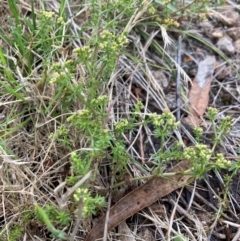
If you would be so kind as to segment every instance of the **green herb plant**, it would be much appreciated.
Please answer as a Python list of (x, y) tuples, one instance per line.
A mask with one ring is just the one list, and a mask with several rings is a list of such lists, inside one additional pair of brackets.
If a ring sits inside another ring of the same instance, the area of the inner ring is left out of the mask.
[[(42, 118), (42, 122), (55, 120), (56, 126), (52, 128), (48, 140), (57, 147), (63, 148), (68, 154), (66, 155), (70, 163), (70, 170), (66, 178), (67, 188), (72, 188), (92, 170), (92, 176), (84, 184), (76, 188), (69, 202), (69, 206), (61, 209), (51, 203), (47, 203), (42, 207), (35, 205), (35, 218), (43, 222), (55, 238), (69, 241), (69, 237), (63, 229), (70, 226), (71, 222), (75, 219), (74, 211), (79, 207), (79, 203), (83, 203), (81, 218), (86, 218), (92, 215), (96, 215), (99, 210), (106, 207), (106, 199), (94, 191), (94, 183), (102, 165), (107, 165), (113, 178), (113, 188), (118, 185), (118, 177), (129, 171), (128, 167), (133, 161), (127, 152), (126, 142), (122, 134), (132, 132), (141, 125), (152, 125), (154, 130), (153, 135), (159, 140), (160, 148), (153, 157), (154, 168), (149, 177), (165, 175), (163, 165), (169, 161), (185, 159), (191, 161), (191, 168), (185, 172), (196, 178), (203, 178), (206, 173), (211, 170), (219, 171), (225, 169), (235, 174), (240, 166), (239, 161), (232, 165), (217, 149), (222, 143), (222, 137), (228, 133), (232, 123), (231, 118), (227, 117), (217, 122), (217, 112), (213, 109), (209, 109), (207, 115), (214, 131), (213, 148), (201, 143), (202, 129), (195, 130), (197, 145), (190, 147), (186, 147), (181, 143), (177, 143), (170, 148), (166, 148), (166, 142), (177, 130), (180, 124), (170, 112), (165, 111), (161, 114), (143, 114), (144, 105), (140, 102), (135, 103), (128, 118), (123, 118), (114, 124), (113, 128), (108, 127), (111, 116), (111, 109), (114, 105), (107, 94), (117, 67), (119, 56), (126, 51), (131, 42), (128, 36), (129, 32), (134, 27), (141, 29), (141, 15), (144, 19), (143, 27), (147, 26), (147, 21), (154, 26), (162, 24), (166, 27), (178, 27), (177, 23), (171, 16), (177, 13), (182, 14), (187, 10), (177, 7), (178, 1), (159, 1), (134, 0), (104, 1), (92, 0), (86, 5), (90, 17), (74, 37), (71, 32), (65, 9), (66, 2), (61, 0), (59, 13), (45, 11), (35, 12), (32, 3), (32, 13), (30, 17), (21, 18), (15, 1), (8, 1), (12, 13), (10, 33), (1, 36), (14, 50), (15, 55), (10, 57), (0, 48), (1, 71), (3, 82), (1, 81), (1, 93), (7, 100), (13, 98), (15, 116), (10, 111), (10, 115), (1, 126), (2, 137), (1, 143), (5, 143), (10, 135), (17, 130), (9, 125), (21, 115), (23, 120), (15, 126), (20, 129), (27, 126), (30, 121), (34, 123), (31, 131), (35, 132), (39, 128), (35, 123), (36, 119), (27, 118), (30, 112)], [(10, 233), (6, 235), (8, 239), (14, 241), (20, 238), (23, 231), (22, 227), (14, 225), (10, 227)], [(163, 19), (158, 19), (155, 15), (159, 6), (164, 8)], [(38, 99), (44, 89), (50, 95)], [(72, 44), (75, 39), (79, 39), (79, 47)], [(17, 107), (19, 103), (24, 104), (20, 111)], [(28, 220), (27, 215), (20, 214), (24, 220)], [(39, 72), (38, 78), (33, 78), (35, 72)], [(200, 1), (199, 6), (207, 3), (207, 1)], [(21, 74), (18, 80), (16, 76), (21, 69)], [(230, 183), (230, 179), (226, 180), (226, 185)], [(227, 202), (226, 194), (223, 202)], [(24, 81), (28, 76), (28, 81)]]
[[(38, 218), (45, 223), (48, 229), (52, 234), (55, 237), (59, 239), (65, 239), (66, 237), (66, 233), (60, 230), (56, 229), (50, 220), (49, 217), (51, 215), (51, 216), (56, 215), (56, 211), (55, 209), (51, 209), (52, 212), (54, 212), (54, 214), (49, 214), (46, 213), (46, 211), (36, 204), (35, 207), (35, 211)], [(48, 209), (49, 205), (47, 208)], [(50, 211), (49, 209), (48, 211)]]
[(7, 231), (1, 232), (0, 233), (0, 241), (8, 240), (11, 241), (16, 241), (20, 239), (22, 235), (24, 230), (22, 226), (19, 224), (12, 224), (9, 228), (9, 233), (5, 232)]

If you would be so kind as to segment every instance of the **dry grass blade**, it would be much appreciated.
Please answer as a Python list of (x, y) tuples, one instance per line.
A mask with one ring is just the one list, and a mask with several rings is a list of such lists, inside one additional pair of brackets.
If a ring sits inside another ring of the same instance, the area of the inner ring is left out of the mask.
[(170, 241), (171, 237), (171, 235), (170, 235), (172, 231), (172, 229), (174, 217), (176, 213), (177, 208), (180, 196), (181, 196), (183, 189), (184, 188), (181, 188), (180, 193), (178, 195), (177, 201), (178, 202), (174, 203), (174, 207), (172, 211), (170, 219), (169, 228), (167, 234), (167, 240)]
[[(233, 186), (225, 185), (227, 175), (222, 176), (221, 172), (211, 173), (217, 180), (218, 184), (215, 188), (210, 180), (207, 184), (213, 198), (207, 196), (206, 183), (196, 179), (194, 165), (183, 158), (185, 149), (190, 146), (194, 147), (200, 142), (188, 126), (178, 128), (175, 118), (165, 120), (177, 129), (166, 130), (166, 138), (163, 138), (165, 129), (161, 123), (157, 128), (154, 121), (166, 114), (176, 114), (176, 108), (185, 108), (175, 101), (176, 77), (185, 84), (178, 95), (185, 98), (190, 82), (192, 88), (189, 95), (189, 115), (187, 119), (192, 126), (199, 126), (208, 103), (219, 108), (219, 121), (224, 120), (225, 116), (232, 114), (234, 130), (222, 138), (222, 142), (213, 149), (221, 153), (232, 162), (231, 168), (238, 168), (240, 132), (239, 117), (239, 50), (228, 58), (218, 46), (210, 31), (207, 36), (200, 26), (205, 24), (223, 35), (234, 36), (233, 46), (238, 39), (239, 28), (226, 29), (238, 22), (238, 13), (231, 10), (240, 8), (230, 0), (231, 5), (211, 8), (207, 23), (200, 25), (202, 6), (207, 6), (206, 1), (193, 1), (179, 5), (177, 1), (166, 2), (161, 0), (126, 0), (108, 1), (46, 0), (8, 1), (0, 0), (2, 17), (0, 21), (0, 192), (0, 240), (55, 240), (60, 239), (93, 241), (99, 238), (106, 240), (113, 234), (112, 240), (184, 240), (205, 241), (209, 237), (230, 239), (222, 229), (226, 226), (232, 227), (229, 237), (239, 239), (238, 225), (234, 223), (239, 215), (238, 172)], [(221, 67), (212, 79), (215, 59), (210, 57), (199, 63), (197, 75), (192, 82), (190, 77), (195, 76), (196, 64), (206, 53), (215, 56)], [(46, 212), (45, 219), (41, 219), (34, 208), (36, 202)], [(178, 35), (182, 36), (182, 51), (177, 54), (176, 42)], [(181, 192), (174, 190), (184, 187), (195, 179), (194, 190), (186, 188)], [(148, 238), (141, 236), (139, 230), (143, 227), (151, 234)], [(212, 140), (212, 126), (202, 134)], [(212, 165), (216, 158), (215, 152), (203, 169)], [(108, 232), (122, 222), (124, 228)], [(118, 124), (127, 124), (123, 129), (117, 130)], [(185, 56), (191, 56), (193, 61), (185, 62)], [(124, 221), (133, 214), (133, 219)], [(49, 221), (54, 227), (49, 230)], [(184, 160), (174, 166), (178, 160)], [(178, 121), (182, 120), (179, 112)], [(219, 215), (214, 221), (215, 213)], [(158, 206), (158, 212), (153, 206)], [(225, 69), (229, 70), (223, 75)]]

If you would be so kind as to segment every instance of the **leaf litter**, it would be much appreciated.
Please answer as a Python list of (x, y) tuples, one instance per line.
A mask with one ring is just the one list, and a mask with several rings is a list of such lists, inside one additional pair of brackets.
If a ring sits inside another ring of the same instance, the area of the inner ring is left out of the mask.
[[(199, 58), (198, 52), (201, 52), (200, 61), (197, 61), (197, 72), (189, 85), (190, 89), (185, 107), (188, 116), (182, 120), (192, 127), (191, 128), (200, 126), (204, 120), (204, 115), (209, 104), (209, 101), (215, 101), (219, 98), (219, 103), (216, 104), (221, 108), (225, 106), (222, 102), (218, 91), (215, 97), (216, 90), (214, 88), (218, 80), (215, 76), (216, 72), (216, 68), (219, 64), (218, 61), (222, 62), (219, 56), (215, 57), (214, 49), (206, 50), (207, 46), (203, 46), (196, 42), (188, 39), (191, 48), (195, 49), (196, 57), (198, 60)], [(206, 226), (210, 225), (212, 217), (209, 216), (207, 205), (216, 205), (213, 200), (207, 201), (212, 196), (219, 197), (219, 194), (215, 192), (212, 194), (211, 186), (215, 186), (216, 189), (222, 189), (221, 185), (218, 184), (223, 182), (221, 177), (213, 177), (207, 187), (201, 180), (196, 182), (203, 191), (198, 190), (196, 189), (191, 191), (193, 200), (197, 201), (193, 201), (193, 205), (196, 209), (196, 215), (193, 219), (199, 233), (203, 235), (201, 239), (200, 239), (191, 233), (192, 226), (190, 224), (190, 230), (188, 230), (185, 225), (186, 231), (192, 238), (192, 240), (209, 240), (213, 236), (220, 239), (229, 239), (236, 234), (234, 233), (230, 234), (215, 230), (216, 226), (215, 222), (211, 227), (211, 236), (208, 236)], [(110, 230), (122, 221), (124, 221), (130, 216), (140, 211), (140, 209), (137, 204), (138, 197), (145, 185), (152, 185), (150, 189), (153, 189), (157, 191), (165, 186), (163, 185), (155, 185), (152, 183), (154, 179), (152, 179), (129, 193), (111, 207), (109, 219), (106, 220), (108, 224), (108, 230)], [(158, 98), (154, 96), (157, 90), (151, 88), (140, 76), (134, 75), (133, 82), (139, 88), (143, 88), (140, 92), (142, 96), (142, 100), (148, 100), (148, 105), (149, 109), (160, 112), (162, 111), (161, 106), (153, 103)], [(103, 215), (94, 226), (86, 240), (93, 240), (98, 237), (102, 237), (102, 230), (101, 226), (105, 219)], [(143, 207), (151, 207), (150, 203), (159, 200), (161, 196), (163, 200), (167, 200), (160, 195), (154, 196), (146, 194), (142, 196)], [(227, 42), (224, 42), (225, 46), (221, 47), (219, 51), (223, 51), (222, 56), (225, 54), (236, 54), (235, 49), (227, 50)], [(192, 220), (189, 216), (188, 212), (184, 212), (181, 207), (177, 207), (177, 211), (187, 219)], [(169, 100), (170, 99), (165, 97), (171, 92), (171, 89), (165, 89), (163, 94), (161, 91), (161, 99)], [(166, 192), (175, 190), (173, 182), (169, 182)], [(233, 76), (232, 69), (225, 74), (224, 79), (227, 80)], [(164, 234), (156, 227), (157, 232), (159, 232), (159, 240), (165, 240)], [(161, 63), (157, 56), (151, 53), (152, 59), (155, 59)], [(176, 206), (174, 195), (169, 197)], [(198, 206), (199, 199), (204, 203), (202, 207)], [(223, 216), (228, 220), (234, 221), (228, 216)], [(192, 53), (184, 49), (185, 53), (192, 55)], [(229, 208), (235, 210), (235, 204)], [(233, 154), (237, 157), (237, 154), (234, 150)], [(219, 72), (217, 78), (221, 79)], [(171, 101), (175, 103), (174, 96)], [(137, 154), (136, 158), (142, 159)], [(144, 216), (147, 217), (151, 220), (148, 214)], [(204, 220), (204, 215), (209, 217)], [(209, 192), (209, 196), (207, 196), (205, 192)], [(149, 143), (149, 148), (153, 144)], [(203, 216), (201, 212), (206, 212)], [(211, 38), (209, 42), (214, 41)], [(234, 57), (233, 62), (237, 60)], [(166, 76), (167, 71), (164, 71), (165, 75)], [(220, 223), (218, 228), (222, 227)], [(148, 88), (148, 92), (144, 91)], [(230, 108), (226, 105), (226, 109)], [(189, 168), (188, 164), (185, 168)], [(148, 202), (144, 200), (148, 198)], [(164, 219), (167, 217), (159, 217)], [(162, 227), (166, 227), (161, 223)], [(161, 82), (161, 79), (156, 80)], [(220, 38), (224, 36), (221, 34)], [(226, 62), (224, 69), (226, 69)], [(157, 218), (153, 220), (156, 222)], [(162, 203), (160, 200), (159, 205)], [(227, 111), (226, 113), (232, 113)], [(237, 106), (236, 104), (233, 108)], [(186, 198), (186, 196), (181, 198)]]
[(191, 85), (190, 91), (188, 96), (189, 106), (189, 115), (183, 120), (185, 121), (193, 128), (200, 126), (204, 113), (205, 113), (209, 103), (209, 96), (213, 75), (215, 68), (215, 64), (216, 60), (214, 56), (207, 56), (204, 60), (199, 63), (197, 73), (194, 79), (192, 80)]
[[(186, 45), (182, 50), (183, 57), (190, 56), (190, 61), (180, 66), (176, 63), (170, 66), (159, 55), (157, 51), (157, 45), (164, 46), (167, 42), (171, 43), (169, 36), (176, 43), (176, 32), (172, 31), (167, 32), (162, 28), (162, 35), (154, 36), (150, 43), (156, 42), (156, 48), (143, 48), (146, 38), (134, 32), (134, 27), (141, 18), (141, 14), (133, 17), (126, 28), (133, 29), (133, 33), (129, 38), (133, 40), (132, 45), (138, 52), (142, 64), (137, 64), (130, 58), (126, 56), (120, 56), (118, 70), (111, 80), (111, 84), (108, 90), (109, 96), (116, 103), (112, 108), (109, 126), (113, 126), (116, 121), (129, 116), (131, 108), (136, 102), (136, 96), (133, 90), (137, 88), (141, 89), (139, 97), (145, 105), (145, 113), (156, 112), (160, 113), (166, 108), (174, 112), (176, 108), (175, 104), (175, 85), (172, 67), (181, 68), (183, 79), (189, 78), (196, 68), (198, 72), (192, 75), (193, 79), (188, 88), (185, 81), (181, 81), (185, 92), (190, 89), (189, 94), (181, 97), (184, 101), (181, 107), (186, 113), (185, 119), (191, 128), (176, 131), (175, 136), (169, 139), (166, 145), (170, 147), (173, 142), (186, 139), (194, 144), (194, 139), (191, 127), (200, 125), (204, 118), (204, 112), (208, 106), (216, 106), (220, 111), (220, 118), (228, 114), (235, 118), (234, 129), (225, 140), (224, 154), (233, 158), (238, 156), (240, 136), (239, 113), (239, 76), (239, 52), (235, 44), (239, 40), (238, 27), (234, 24), (240, 20), (235, 18), (238, 14), (233, 10), (234, 22), (229, 13), (225, 14), (220, 8), (220, 12), (211, 12), (213, 20), (208, 20), (208, 27), (201, 28), (199, 21), (191, 22), (190, 29), (200, 32), (200, 37), (207, 40), (213, 47), (205, 45), (192, 38), (183, 38)], [(146, 182), (140, 181), (133, 185), (127, 185), (123, 189), (122, 198), (111, 207), (108, 222), (109, 239), (116, 240), (119, 234), (117, 230), (111, 230), (124, 220), (134, 235), (136, 240), (142, 238), (141, 233), (134, 232), (135, 228), (140, 229), (144, 224), (156, 240), (167, 240), (167, 234), (170, 223), (174, 236), (183, 234), (195, 240), (237, 240), (239, 233), (237, 224), (239, 213), (239, 175), (235, 176), (229, 198), (229, 205), (220, 222), (214, 222), (214, 216), (221, 204), (221, 193), (224, 189), (221, 175), (209, 174), (209, 179), (194, 182), (186, 176), (181, 181), (181, 172), (189, 168), (188, 163), (184, 160), (171, 168), (174, 163), (164, 168), (170, 172), (180, 169), (180, 173), (172, 177), (170, 182), (167, 178), (157, 177), (153, 178)], [(3, 160), (11, 171), (8, 177), (12, 182), (10, 187), (4, 174), (7, 167), (1, 168), (2, 201), (3, 205), (0, 213), (2, 224), (18, 216), (18, 211), (14, 204), (16, 200), (20, 200), (19, 205), (25, 206), (30, 201), (41, 200), (42, 205), (51, 199), (51, 203), (62, 203), (60, 196), (68, 193), (63, 187), (58, 195), (53, 191), (59, 185), (64, 186), (64, 181), (68, 171), (65, 161), (68, 153), (49, 141), (48, 134), (54, 131), (54, 126), (49, 124), (46, 129), (42, 123), (49, 123), (53, 120), (38, 115), (36, 120), (39, 127), (35, 136), (31, 134), (31, 124), (25, 129), (20, 129), (21, 133), (14, 133), (8, 143), (8, 147), (22, 160), (29, 160), (29, 166), (5, 156)], [(124, 134), (128, 147), (129, 154), (135, 161), (129, 165), (132, 177), (151, 175), (150, 171), (152, 158), (159, 147), (158, 141), (154, 139), (151, 128), (143, 127), (137, 131), (142, 134), (141, 145), (137, 144), (140, 138), (134, 133)], [(105, 214), (98, 221), (95, 217), (87, 219), (80, 224), (76, 240), (82, 240), (87, 235), (86, 241), (102, 237), (105, 223)], [(47, 232), (41, 224), (31, 223), (33, 229), (24, 234), (31, 240), (51, 240)], [(17, 112), (25, 108), (24, 104), (15, 107), (15, 103), (8, 99), (8, 103), (1, 109), (5, 116), (13, 110)], [(101, 180), (108, 178), (106, 173), (95, 185), (95, 191), (101, 190), (107, 197), (108, 191)], [(173, 64), (176, 50), (172, 45), (168, 45), (168, 54), (171, 58)], [(217, 61), (222, 68), (217, 75), (214, 69)], [(53, 1), (48, 3), (48, 9), (54, 9), (57, 2)], [(82, 21), (79, 16), (79, 24), (73, 23), (73, 32), (80, 26)], [(220, 55), (214, 51), (214, 45), (220, 42), (219, 47)], [(157, 206), (162, 208), (160, 214), (153, 207), (154, 201)], [(229, 60), (236, 69), (230, 68), (226, 73), (222, 73), (226, 68), (230, 67)], [(219, 35), (212, 35), (213, 29), (222, 31)], [(179, 196), (176, 189), (182, 188), (187, 185)], [(206, 126), (206, 134), (211, 134), (211, 128)], [(137, 161), (145, 163), (146, 169), (142, 168)], [(151, 73), (161, 70), (161, 74), (155, 75)], [(179, 20), (184, 31), (184, 20)], [(142, 157), (140, 148), (146, 148)], [(12, 200), (14, 190), (18, 193)], [(227, 55), (230, 60), (220, 58)], [(17, 125), (20, 120), (16, 120), (13, 125)], [(35, 139), (39, 140), (36, 148)], [(212, 230), (209, 237), (209, 226)], [(169, 84), (163, 86), (162, 81)], [(8, 189), (12, 187), (10, 196)], [(79, 45), (79, 39), (74, 44)], [(226, 44), (233, 46), (229, 49)], [(37, 165), (41, 159), (41, 166)], [(6, 101), (3, 96), (2, 103)]]

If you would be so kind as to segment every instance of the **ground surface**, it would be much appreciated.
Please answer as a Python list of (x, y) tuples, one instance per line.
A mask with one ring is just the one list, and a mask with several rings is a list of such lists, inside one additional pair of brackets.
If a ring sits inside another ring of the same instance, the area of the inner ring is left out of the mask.
[[(49, 139), (49, 135), (55, 132), (59, 124), (67, 120), (60, 108), (56, 111), (60, 118), (54, 118), (52, 114), (45, 115), (38, 110), (49, 105), (49, 99), (55, 98), (53, 87), (38, 85), (41, 75), (41, 69), (36, 68), (32, 76), (21, 77), (17, 68), (14, 76), (21, 81), (29, 95), (29, 103), (17, 101), (15, 95), (5, 94), (5, 87), (1, 85), (1, 145), (0, 188), (1, 192), (0, 227), (0, 240), (8, 240), (12, 227), (18, 225), (22, 226), (20, 240), (55, 240), (43, 223), (34, 218), (34, 204), (38, 203), (43, 206), (50, 203), (61, 208), (71, 204), (68, 194), (70, 189), (66, 183), (66, 177), (70, 174), (69, 150)], [(174, 44), (166, 46), (166, 53), (180, 64), (186, 74), (181, 77), (180, 127), (166, 142), (166, 149), (170, 148), (174, 142), (180, 139), (188, 146), (195, 144), (191, 126), (182, 120), (188, 115), (188, 94), (191, 88), (190, 81), (196, 76), (200, 62), (210, 55), (216, 58), (211, 84), (208, 106), (216, 107), (219, 111), (219, 120), (229, 115), (234, 119), (232, 129), (217, 148), (227, 159), (234, 163), (239, 158), (240, 124), (239, 120), (240, 106), (240, 71), (239, 67), (240, 41), (240, 30), (239, 5), (228, 4), (210, 10), (207, 22), (190, 16), (178, 18), (179, 28), (167, 31)], [(223, 181), (227, 171), (217, 172), (212, 171), (207, 173), (205, 179), (193, 181), (184, 188), (176, 190), (167, 195), (125, 220), (108, 234), (108, 240), (132, 241), (137, 240), (238, 240), (240, 236), (239, 229), (240, 201), (239, 174), (233, 175), (233, 180), (227, 187)], [(103, 91), (110, 97), (112, 106), (108, 123), (111, 129), (114, 122), (131, 117), (129, 113), (136, 102), (141, 100), (145, 107), (144, 113), (156, 112), (160, 114), (166, 109), (177, 115), (176, 92), (177, 69), (169, 71), (168, 60), (156, 51), (158, 45), (163, 47), (166, 43), (159, 28), (139, 28), (135, 27), (128, 37), (130, 42), (127, 48), (128, 52), (137, 54), (134, 59), (124, 55), (119, 56), (117, 68)], [(160, 147), (159, 140), (153, 136), (151, 125), (147, 127), (141, 126), (128, 133), (124, 133), (127, 151), (136, 162), (129, 164), (129, 172), (122, 177), (118, 177), (118, 182), (127, 180), (125, 184), (112, 191), (110, 200), (113, 205), (128, 193), (147, 181), (142, 180), (131, 182), (131, 178), (150, 175), (153, 167), (152, 157)], [(60, 226), (70, 235), (75, 226), (80, 226), (73, 240), (83, 240), (108, 208), (104, 208), (97, 215), (78, 221), (76, 213), (72, 215), (71, 227)], [(99, 168), (99, 173), (93, 185), (93, 192), (109, 197), (109, 188), (111, 176), (108, 167), (111, 157), (107, 156)], [(71, 9), (79, 14), (71, 23), (71, 32), (75, 35), (88, 16), (73, 3)], [(204, 116), (200, 124), (204, 127), (203, 142), (209, 146), (213, 145), (211, 138), (214, 133)], [(19, 1), (19, 8), (23, 15), (31, 14), (31, 6), (26, 2)], [(8, 56), (18, 59), (18, 54), (2, 40), (2, 46)], [(47, 9), (56, 11), (60, 3), (53, 1), (46, 1)], [(2, 0), (0, 7), (3, 16), (9, 15), (8, 4)], [(6, 18), (1, 18), (0, 23), (6, 32), (9, 27)], [(173, 161), (164, 165), (164, 172), (177, 163)], [(86, 147), (83, 140), (76, 145), (76, 149)], [(75, 109), (82, 108), (82, 103), (76, 103)], [(28, 214), (28, 218), (25, 222), (22, 214)], [(35, 9), (43, 9), (39, 2)], [(78, 39), (71, 44), (78, 45)], [(179, 52), (182, 60), (176, 58)], [(138, 162), (146, 168), (139, 167)]]

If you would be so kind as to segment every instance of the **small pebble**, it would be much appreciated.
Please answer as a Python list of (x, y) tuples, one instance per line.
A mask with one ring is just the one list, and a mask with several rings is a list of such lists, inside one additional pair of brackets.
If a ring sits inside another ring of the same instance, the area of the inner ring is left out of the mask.
[(236, 40), (234, 43), (235, 51), (238, 53), (240, 53), (240, 39)]
[(235, 41), (239, 39), (240, 37), (240, 27), (233, 27), (231, 28), (230, 28), (227, 30), (227, 34)]
[(215, 29), (212, 33), (212, 38), (218, 39), (223, 37), (224, 36), (224, 32), (223, 31), (219, 29)]
[(226, 12), (222, 13), (223, 17), (220, 20), (223, 24), (229, 27), (236, 26), (238, 23), (239, 18), (239, 14), (236, 12), (231, 10), (227, 10), (229, 11), (224, 11)]
[(225, 54), (230, 55), (234, 54), (235, 50), (235, 48), (230, 37), (226, 36), (224, 36), (218, 40), (217, 44), (216, 44), (219, 49), (225, 53)]

